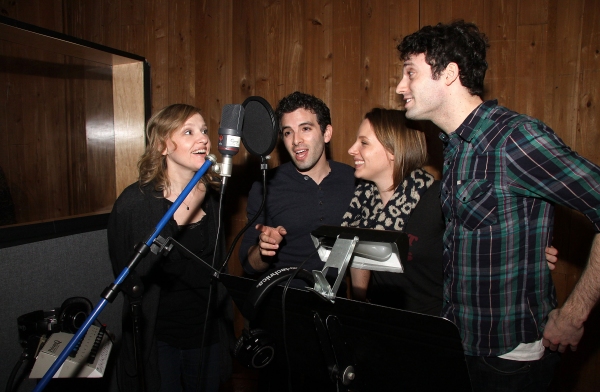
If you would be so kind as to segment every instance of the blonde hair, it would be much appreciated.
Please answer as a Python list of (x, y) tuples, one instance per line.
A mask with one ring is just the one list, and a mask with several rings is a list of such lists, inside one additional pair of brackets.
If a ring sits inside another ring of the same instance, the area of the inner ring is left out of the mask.
[(370, 123), (378, 140), (388, 152), (394, 155), (393, 176), (393, 184), (390, 190), (395, 189), (403, 180), (408, 175), (413, 171), (423, 167), (427, 159), (427, 153), (426, 138), (424, 132), (414, 129), (408, 127), (405, 111), (378, 108), (374, 108), (364, 116)]
[[(139, 175), (138, 180), (141, 187), (153, 182), (155, 183), (155, 190), (162, 191), (170, 187), (170, 180), (168, 179), (166, 157), (163, 153), (167, 147), (167, 142), (177, 130), (181, 128), (189, 118), (196, 114), (201, 114), (200, 109), (190, 105), (184, 104), (172, 104), (160, 110), (152, 116), (148, 122), (146, 129), (146, 133), (147, 143), (145, 151), (138, 163), (138, 167)], [(220, 184), (220, 178), (209, 171), (202, 177), (201, 182), (214, 188), (217, 189)], [(171, 140), (174, 144), (177, 147), (176, 143)]]

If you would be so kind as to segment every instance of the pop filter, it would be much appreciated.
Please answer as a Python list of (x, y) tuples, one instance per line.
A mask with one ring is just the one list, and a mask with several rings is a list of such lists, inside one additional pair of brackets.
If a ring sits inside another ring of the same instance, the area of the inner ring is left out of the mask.
[(272, 107), (266, 100), (258, 96), (250, 96), (241, 104), (244, 108), (244, 119), (242, 129), (242, 141), (245, 147), (251, 154), (264, 157), (272, 152), (277, 142), (278, 136), (278, 127)]

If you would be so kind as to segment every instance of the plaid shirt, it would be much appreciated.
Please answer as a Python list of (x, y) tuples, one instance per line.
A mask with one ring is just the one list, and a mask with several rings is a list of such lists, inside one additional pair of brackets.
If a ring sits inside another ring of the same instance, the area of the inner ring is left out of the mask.
[(497, 356), (510, 351), (522, 342), (529, 343), (540, 339), (549, 312), (556, 306), (555, 291), (545, 257), (545, 247), (551, 243), (555, 202), (583, 212), (600, 232), (600, 168), (568, 148), (553, 131), (538, 120), (511, 111), (488, 100), (474, 110), (453, 134), (440, 136), (445, 143), (443, 184), (441, 192), (442, 206), (447, 225), (444, 237), (444, 302), (442, 316), (454, 322), (460, 330), (466, 355)]

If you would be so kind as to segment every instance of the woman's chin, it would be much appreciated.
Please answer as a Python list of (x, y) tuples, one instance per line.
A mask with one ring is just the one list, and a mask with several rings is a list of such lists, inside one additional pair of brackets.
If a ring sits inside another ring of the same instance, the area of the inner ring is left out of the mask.
[(354, 172), (355, 178), (368, 181), (372, 181), (371, 180), (368, 175), (367, 175), (358, 169)]

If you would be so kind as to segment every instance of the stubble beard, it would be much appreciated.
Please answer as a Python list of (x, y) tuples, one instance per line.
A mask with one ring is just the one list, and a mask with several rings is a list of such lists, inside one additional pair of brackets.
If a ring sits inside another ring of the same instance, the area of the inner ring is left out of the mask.
[(305, 172), (310, 170), (316, 166), (319, 161), (325, 150), (324, 146), (322, 146), (318, 154), (312, 155), (313, 149), (309, 150), (309, 154), (308, 159), (302, 162), (298, 162), (295, 158), (295, 153), (293, 156), (293, 161), (296, 167), (299, 172)]

